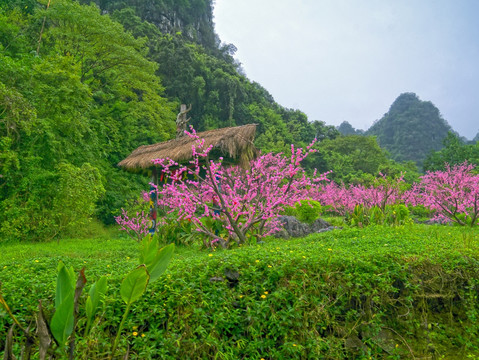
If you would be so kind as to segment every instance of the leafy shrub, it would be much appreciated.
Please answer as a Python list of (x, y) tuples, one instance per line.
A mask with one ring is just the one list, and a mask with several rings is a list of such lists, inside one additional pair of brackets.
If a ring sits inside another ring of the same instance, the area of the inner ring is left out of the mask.
[(305, 223), (312, 224), (315, 220), (319, 218), (323, 211), (323, 208), (319, 202), (314, 200), (302, 200), (297, 202), (296, 202), (294, 206), (290, 206), (285, 208), (285, 210), (281, 213), (284, 215), (297, 217), (296, 218), (300, 221)]
[(317, 219), (318, 219), (322, 212), (321, 204), (317, 201), (311, 200), (303, 200), (296, 202), (295, 206), (296, 214), (297, 219), (302, 222), (306, 223), (311, 224)]
[(381, 208), (377, 206), (375, 206), (369, 210), (369, 220), (371, 224), (374, 224), (379, 225), (384, 223), (385, 219), (385, 215)]
[(419, 221), (425, 221), (431, 219), (434, 215), (436, 211), (424, 206), (425, 205), (419, 204), (414, 206), (410, 204), (409, 203), (408, 208), (411, 216)]
[(68, 235), (74, 235), (90, 222), (94, 214), (97, 202), (104, 193), (103, 180), (98, 169), (87, 163), (79, 167), (65, 162), (60, 164), (54, 172), (38, 169), (31, 174), (25, 175), (25, 185), (19, 188), (17, 193), (0, 202), (0, 235), (2, 239), (17, 240), (47, 240)]
[(174, 243), (176, 245), (193, 245), (197, 239), (205, 237), (199, 235), (190, 221), (186, 220), (178, 220), (176, 216), (168, 216), (159, 222), (156, 234), (159, 240), (160, 244), (170, 244)]
[[(55, 298), (55, 309), (51, 319), (46, 318), (44, 309), (41, 301), (39, 301), (38, 310), (35, 315), (36, 323), (36, 332), (31, 331), (31, 326), (25, 327), (12, 312), (3, 295), (0, 287), (0, 305), (13, 323), (8, 332), (5, 344), (5, 359), (14, 359), (13, 350), (15, 343), (24, 343), (22, 349), (22, 359), (29, 360), (32, 352), (32, 347), (38, 347), (39, 358), (44, 360), (46, 353), (52, 359), (59, 355), (68, 353), (68, 359), (74, 359), (77, 334), (76, 332), (79, 321), (85, 326), (83, 333), (83, 340), (88, 339), (95, 318), (95, 326), (99, 326), (95, 313), (102, 307), (108, 287), (106, 276), (102, 276), (98, 281), (92, 284), (84, 305), (86, 316), (80, 316), (79, 308), (80, 302), (80, 296), (87, 281), (84, 266), (76, 277), (73, 267), (67, 267), (60, 260), (57, 267), (57, 276)], [(159, 250), (157, 238), (147, 237), (142, 240), (139, 259), (140, 265), (130, 271), (121, 282), (119, 294), (126, 306), (121, 321), (116, 329), (116, 334), (111, 347), (109, 359), (115, 358), (115, 353), (121, 337), (123, 328), (133, 303), (140, 299), (145, 292), (148, 284), (151, 284), (159, 278), (165, 270), (173, 254), (174, 248), (173, 243)], [(14, 337), (15, 325), (20, 329), (19, 334)]]
[(393, 205), (386, 205), (384, 211), (379, 206), (374, 206), (371, 208), (367, 208), (362, 205), (356, 205), (353, 212), (349, 215), (348, 220), (351, 225), (360, 227), (364, 227), (370, 225), (386, 225), (393, 226), (404, 225), (411, 222), (408, 208), (402, 204), (397, 204)]
[(385, 224), (397, 226), (406, 224), (411, 221), (409, 213), (409, 209), (403, 204), (392, 205), (386, 206), (385, 213)]
[(347, 217), (348, 222), (353, 226), (362, 227), (369, 225), (369, 217), (367, 213), (367, 209), (362, 205), (356, 205), (351, 213)]

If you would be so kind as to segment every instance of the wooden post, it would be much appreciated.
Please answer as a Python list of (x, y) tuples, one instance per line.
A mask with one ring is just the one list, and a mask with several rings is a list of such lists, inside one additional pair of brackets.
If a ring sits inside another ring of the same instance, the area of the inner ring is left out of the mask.
[(151, 223), (150, 230), (149, 228), (149, 233), (150, 235), (154, 235), (157, 225), (157, 213), (158, 201), (157, 196), (158, 176), (158, 172), (156, 166), (152, 171), (152, 179), (150, 187), (150, 209), (149, 216)]
[(191, 118), (187, 118), (187, 114), (191, 109), (192, 107), (191, 103), (188, 109), (185, 104), (181, 104), (180, 108), (180, 112), (177, 116), (176, 125), (177, 128), (176, 133), (176, 139), (183, 137), (185, 134), (185, 130), (187, 130), (186, 126), (188, 121), (192, 119)]

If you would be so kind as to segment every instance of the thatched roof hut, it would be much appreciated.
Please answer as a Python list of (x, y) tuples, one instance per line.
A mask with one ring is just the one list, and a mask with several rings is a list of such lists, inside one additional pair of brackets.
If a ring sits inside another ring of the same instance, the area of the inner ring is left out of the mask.
[[(247, 166), (250, 160), (254, 158), (258, 152), (253, 143), (256, 130), (256, 123), (242, 126), (217, 129), (196, 133), (200, 138), (205, 140), (205, 147), (212, 145), (213, 149), (210, 154), (212, 157), (223, 156), (227, 162), (238, 163), (243, 166)], [(179, 163), (186, 162), (192, 158), (192, 147), (194, 140), (187, 136), (151, 145), (146, 145), (140, 146), (117, 165), (128, 171), (135, 172), (149, 170), (154, 166), (151, 160), (165, 158), (169, 158)]]

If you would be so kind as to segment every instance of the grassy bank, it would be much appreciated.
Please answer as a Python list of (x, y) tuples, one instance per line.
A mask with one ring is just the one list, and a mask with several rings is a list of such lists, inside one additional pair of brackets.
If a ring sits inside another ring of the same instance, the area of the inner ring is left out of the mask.
[[(364, 229), (345, 229), (292, 240), (269, 240), (262, 244), (226, 251), (207, 252), (192, 248), (178, 248), (166, 274), (157, 282), (148, 287), (146, 295), (134, 305), (125, 327), (125, 335), (120, 346), (120, 353), (130, 345), (130, 358), (205, 359), (261, 359), (422, 358), (426, 357), (462, 359), (479, 355), (479, 231), (455, 227), (413, 225), (404, 227), (372, 227)], [(101, 321), (94, 329), (95, 341), (79, 340), (79, 355), (90, 358), (104, 358), (120, 321), (123, 305), (118, 295), (119, 284), (123, 276), (137, 264), (137, 243), (124, 239), (105, 240), (70, 240), (59, 243), (5, 245), (1, 247), (0, 276), (4, 297), (19, 318), (29, 324), (39, 299), (43, 299), (46, 309), (53, 309), (56, 267), (60, 259), (77, 270), (83, 267), (90, 284), (101, 275), (109, 274), (110, 288)], [(0, 311), (0, 339), (5, 337), (6, 325), (11, 321)]]

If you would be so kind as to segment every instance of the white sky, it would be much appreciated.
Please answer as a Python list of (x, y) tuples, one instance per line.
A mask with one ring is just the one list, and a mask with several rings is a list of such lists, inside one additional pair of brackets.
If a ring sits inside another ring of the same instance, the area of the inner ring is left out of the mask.
[(423, 100), (432, 101), (440, 110), (444, 118), (457, 132), (471, 140), (479, 130), (479, 0), (216, 0), (214, 12), (216, 31), (223, 43), (233, 43), (238, 49), (235, 57), (241, 62), (248, 78), (259, 83), (269, 91), (278, 103), (285, 107), (299, 109), (308, 115), (309, 120), (320, 120), (329, 125), (338, 125), (345, 120), (360, 129), (367, 129), (388, 110), (393, 101), (403, 92), (414, 92)]

